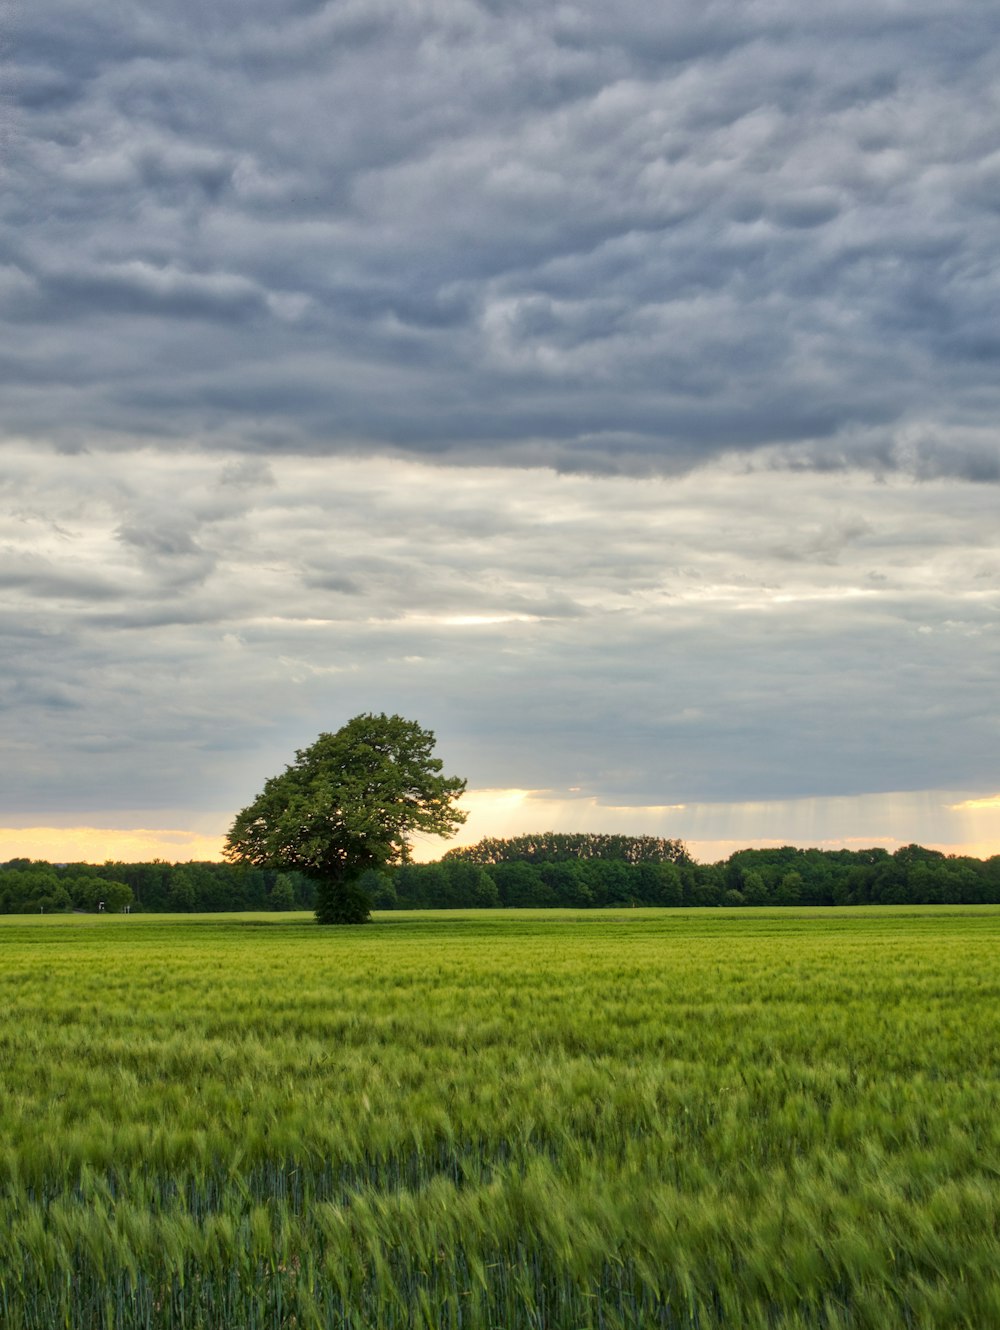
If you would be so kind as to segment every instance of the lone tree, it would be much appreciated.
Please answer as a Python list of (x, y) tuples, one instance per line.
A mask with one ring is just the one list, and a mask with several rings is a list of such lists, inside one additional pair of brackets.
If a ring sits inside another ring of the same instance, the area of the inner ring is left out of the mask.
[(299, 751), (284, 773), (268, 780), (258, 798), (234, 818), (223, 852), (230, 862), (301, 873), (317, 882), (316, 915), (319, 924), (364, 923), (370, 918), (371, 901), (357, 880), (367, 870), (409, 862), (412, 834), (454, 835), (468, 815), (453, 805), (465, 788), (465, 779), (442, 776), (442, 761), (432, 756), (434, 734), (399, 716), (361, 714), (334, 733), (322, 733), (310, 747)]

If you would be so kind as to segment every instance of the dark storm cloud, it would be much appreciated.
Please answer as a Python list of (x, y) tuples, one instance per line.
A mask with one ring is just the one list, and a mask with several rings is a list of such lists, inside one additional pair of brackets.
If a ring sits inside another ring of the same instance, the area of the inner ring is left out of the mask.
[(992, 6), (844, 2), (812, 9), (788, 3), (473, 4), (459, 0), (136, 4), (105, 11), (56, 0), (20, 10), (7, 54), (19, 108), (6, 127), (0, 266), (7, 431), (76, 445), (151, 440), (258, 452), (394, 451), (459, 462), (546, 463), (568, 471), (682, 471), (721, 452), (781, 445), (783, 466), (904, 468), (917, 474), (997, 481), (1000, 170), (996, 161), (1000, 18)]

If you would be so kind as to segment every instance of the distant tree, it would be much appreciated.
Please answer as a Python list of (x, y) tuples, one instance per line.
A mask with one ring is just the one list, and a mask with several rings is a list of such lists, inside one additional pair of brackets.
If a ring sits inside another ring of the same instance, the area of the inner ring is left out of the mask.
[(195, 881), (187, 868), (175, 868), (171, 878), (171, 882), (167, 897), (167, 908), (172, 912), (194, 912), (197, 908), (197, 893)]
[(587, 864), (587, 875), (596, 905), (616, 905), (633, 903), (635, 888), (632, 879), (632, 871), (626, 862), (618, 859), (594, 859)]
[(217, 870), (222, 866), (206, 862), (192, 861), (185, 866), (185, 871), (193, 884), (197, 910), (203, 912), (215, 912), (238, 907), (233, 898), (232, 870), (226, 870), (230, 881), (226, 882)]
[(467, 816), (453, 805), (467, 784), (463, 779), (441, 775), (443, 763), (432, 756), (434, 733), (398, 716), (362, 714), (336, 732), (321, 734), (313, 745), (300, 751), (282, 775), (269, 779), (257, 799), (238, 814), (228, 834), (224, 852), (229, 861), (300, 872), (317, 883), (316, 916), (319, 923), (362, 923), (370, 917), (371, 902), (358, 880), (365, 871), (409, 862), (413, 833), (451, 836)]
[(295, 893), (292, 879), (289, 874), (278, 874), (269, 896), (269, 906), (272, 911), (289, 911), (295, 909)]
[(4, 913), (51, 913), (70, 909), (72, 905), (71, 897), (65, 886), (61, 883), (51, 865), (42, 861), (17, 860), (8, 865), (7, 871), (0, 873), (0, 907)]
[(120, 863), (106, 863), (102, 869), (102, 875), (128, 884), (132, 889), (137, 908), (148, 911), (166, 911), (172, 908), (168, 898), (171, 884), (172, 872), (170, 865), (161, 860), (155, 860), (150, 862), (130, 864)]
[(677, 906), (681, 904), (683, 896), (680, 873), (676, 864), (669, 861), (658, 863), (641, 862), (631, 869), (636, 897), (641, 904), (661, 906)]
[(579, 860), (561, 860), (542, 864), (539, 869), (543, 882), (552, 892), (556, 904), (562, 907), (585, 908), (594, 905), (594, 895), (588, 879), (585, 861)]
[(105, 885), (105, 890), (103, 898), (105, 911), (111, 913), (118, 913), (123, 911), (125, 907), (131, 905), (133, 901), (133, 894), (131, 888), (126, 884), (109, 881)]
[(389, 874), (380, 870), (368, 869), (359, 877), (359, 886), (368, 896), (372, 903), (372, 908), (382, 910), (396, 909), (400, 906), (397, 891)]
[(700, 907), (719, 906), (722, 900), (725, 888), (721, 875), (716, 874), (710, 866), (703, 866), (701, 870), (690, 884), (685, 887), (685, 904)]
[(794, 870), (783, 875), (774, 895), (774, 904), (785, 906), (797, 905), (801, 902), (803, 887), (803, 879), (800, 873)]
[(461, 861), (451, 861), (442, 864), (450, 890), (452, 903), (459, 908), (490, 908), (498, 905), (498, 889), (493, 879), (485, 869), (477, 865)]
[(533, 908), (550, 906), (556, 903), (553, 890), (544, 883), (539, 867), (522, 859), (498, 862), (490, 871), (496, 884), (500, 901), (504, 906), (522, 908)]
[(742, 894), (746, 905), (754, 906), (763, 905), (769, 903), (769, 895), (766, 884), (761, 874), (753, 869), (743, 874)]
[(392, 876), (392, 885), (396, 893), (398, 908), (405, 909), (430, 908), (429, 899), (435, 896), (436, 886), (440, 865), (434, 864), (405, 864), (398, 868)]

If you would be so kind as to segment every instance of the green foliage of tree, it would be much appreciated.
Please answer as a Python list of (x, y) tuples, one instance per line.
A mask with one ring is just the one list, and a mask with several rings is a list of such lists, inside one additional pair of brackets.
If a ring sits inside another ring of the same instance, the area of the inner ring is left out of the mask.
[(589, 880), (586, 865), (583, 860), (562, 860), (542, 863), (539, 868), (542, 880), (551, 891), (558, 905), (581, 908), (591, 907), (594, 903), (594, 895)]
[(454, 805), (467, 783), (461, 778), (443, 776), (441, 760), (433, 757), (434, 734), (411, 721), (383, 714), (358, 715), (335, 733), (324, 733), (308, 748), (300, 750), (284, 773), (267, 781), (261, 794), (235, 818), (223, 850), (228, 861), (303, 873), (317, 883), (316, 916), (319, 923), (359, 923), (368, 920), (372, 902), (359, 881), (364, 871), (409, 862), (413, 834), (452, 835), (467, 816)]
[[(463, 909), (505, 906), (588, 908), (599, 904), (656, 906), (918, 904), (1000, 904), (1000, 855), (984, 861), (906, 845), (891, 855), (883, 849), (825, 851), (784, 846), (779, 849), (741, 850), (718, 864), (595, 857), (544, 858), (536, 862), (513, 859), (484, 864), (448, 853), (439, 862), (368, 869), (358, 877), (357, 888), (378, 909)], [(298, 871), (217, 862), (56, 864), (22, 858), (0, 865), (0, 913), (47, 913), (78, 910), (115, 912), (127, 905), (138, 912), (315, 909), (318, 883)]]
[(761, 872), (750, 869), (742, 873), (742, 886), (736, 889), (741, 890), (746, 905), (757, 906), (767, 904), (769, 900), (768, 887)]
[(161, 859), (149, 862), (129, 864), (120, 862), (107, 862), (102, 869), (102, 875), (113, 880), (125, 883), (132, 889), (136, 908), (143, 911), (165, 911), (170, 908), (168, 899), (173, 868)]
[(442, 863), (446, 878), (450, 900), (459, 906), (478, 908), (489, 908), (497, 905), (499, 901), (498, 889), (494, 880), (484, 868), (471, 863), (458, 861)]
[(542, 907), (556, 904), (552, 890), (545, 882), (539, 866), (523, 860), (507, 860), (496, 863), (489, 871), (497, 885), (500, 902), (504, 906), (518, 908)]
[(270, 909), (278, 911), (289, 911), (295, 908), (295, 894), (293, 880), (289, 874), (279, 874), (271, 891), (269, 901)]
[(512, 838), (484, 838), (474, 846), (457, 848), (445, 854), (444, 859), (459, 859), (488, 866), (509, 861), (523, 861), (537, 864), (580, 859), (619, 860), (632, 864), (647, 862), (691, 862), (683, 841), (647, 836), (636, 837), (605, 833), (559, 833), (548, 831), (541, 833), (529, 833)]
[(613, 858), (605, 861), (590, 860), (587, 865), (587, 878), (594, 896), (595, 905), (619, 905), (635, 903), (635, 890), (634, 885), (635, 869), (622, 860)]
[(678, 906), (682, 903), (683, 892), (680, 874), (677, 865), (672, 862), (652, 863), (643, 862), (634, 866), (631, 870), (630, 894), (637, 904), (659, 906)]
[(409, 864), (398, 868), (392, 875), (392, 884), (395, 891), (399, 908), (406, 909), (415, 909), (428, 908), (428, 898), (433, 897), (434, 881), (440, 870), (438, 865), (419, 865)]
[(369, 869), (362, 874), (359, 880), (359, 886), (366, 892), (372, 903), (372, 908), (382, 910), (389, 910), (399, 908), (398, 892), (391, 876), (386, 872), (379, 870)]
[(132, 890), (125, 884), (108, 881), (105, 888), (104, 902), (105, 910), (111, 913), (119, 913), (127, 906), (131, 906), (133, 899)]
[(800, 873), (793, 870), (783, 875), (774, 893), (774, 900), (775, 904), (786, 906), (792, 906), (800, 904), (803, 891), (803, 879)]
[(87, 865), (69, 865), (60, 872), (61, 883), (68, 892), (74, 909), (95, 912), (117, 913), (132, 903), (133, 895), (131, 888), (126, 884), (95, 873), (93, 868)]
[(24, 860), (8, 866), (0, 874), (0, 910), (5, 913), (51, 913), (70, 909), (72, 905), (70, 894), (50, 865), (40, 861), (35, 862)]
[(197, 910), (197, 896), (195, 882), (188, 868), (180, 868), (174, 872), (167, 899), (169, 910), (176, 912), (192, 912)]

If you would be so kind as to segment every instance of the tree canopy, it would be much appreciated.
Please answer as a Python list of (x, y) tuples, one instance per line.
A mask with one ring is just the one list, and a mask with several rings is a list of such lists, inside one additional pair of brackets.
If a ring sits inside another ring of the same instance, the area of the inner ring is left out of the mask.
[(646, 835), (636, 836), (602, 833), (560, 833), (548, 831), (540, 833), (527, 833), (511, 838), (486, 837), (473, 846), (461, 847), (446, 852), (445, 859), (458, 859), (486, 866), (509, 861), (524, 861), (532, 863), (561, 862), (576, 860), (620, 860), (631, 864), (669, 862), (681, 864), (691, 862), (683, 841)]
[(355, 717), (334, 733), (322, 733), (310, 747), (297, 751), (295, 761), (280, 775), (269, 779), (255, 801), (237, 815), (228, 834), (224, 852), (230, 862), (301, 873), (317, 882), (316, 913), (319, 923), (361, 923), (369, 917), (370, 901), (357, 879), (368, 870), (408, 863), (413, 834), (452, 835), (465, 820), (466, 814), (454, 806), (465, 787), (465, 779), (443, 776), (441, 760), (433, 757), (434, 733), (397, 715), (363, 714)]

